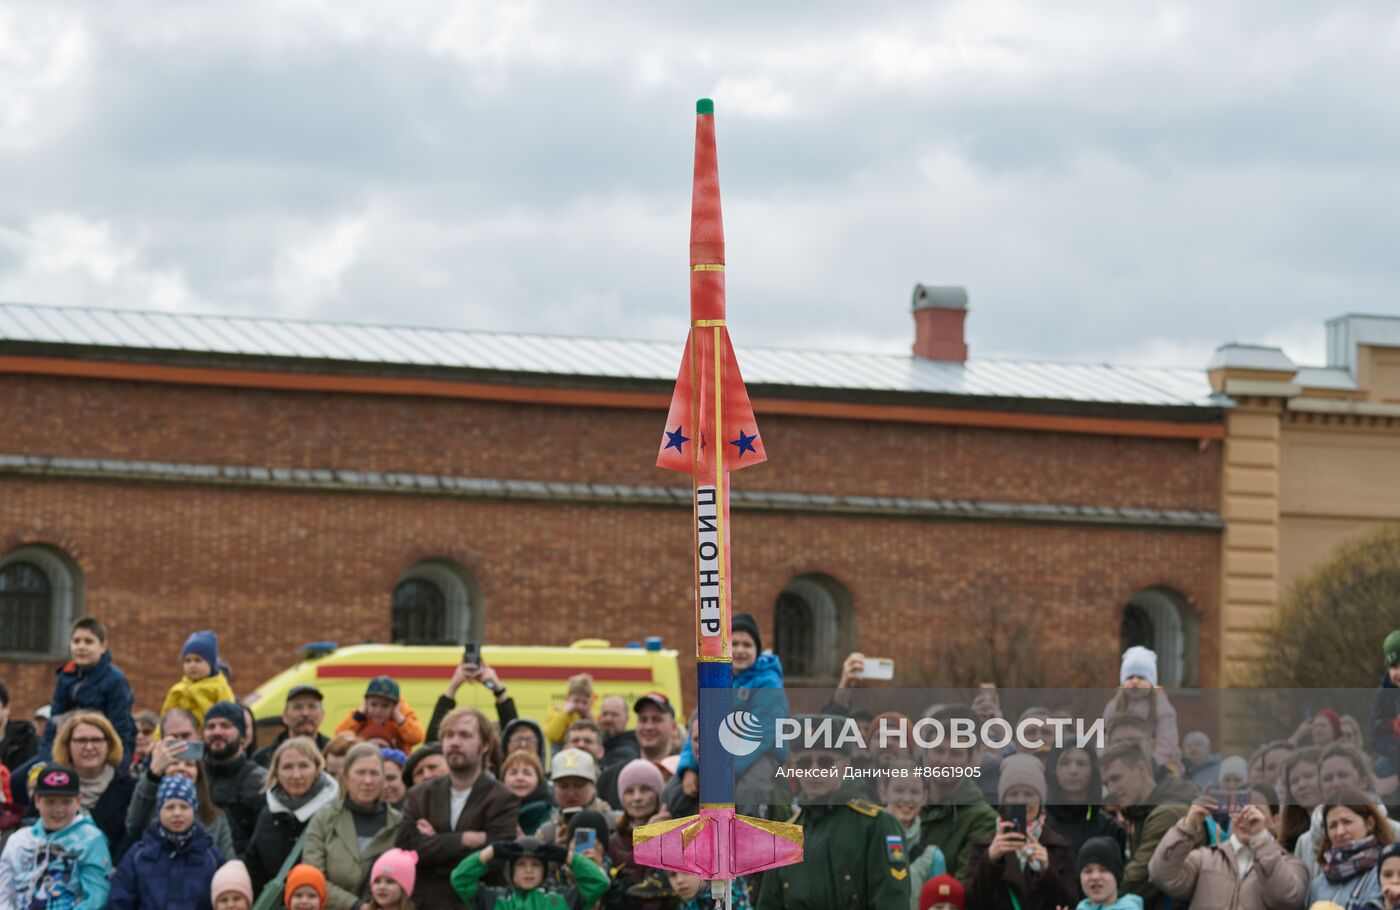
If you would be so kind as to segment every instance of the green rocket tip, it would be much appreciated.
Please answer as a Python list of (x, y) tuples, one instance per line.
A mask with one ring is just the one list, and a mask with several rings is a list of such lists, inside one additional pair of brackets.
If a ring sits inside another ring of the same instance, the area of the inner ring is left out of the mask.
[(714, 104), (712, 100), (708, 98), (702, 98), (697, 101), (696, 106), (696, 114), (714, 114)]

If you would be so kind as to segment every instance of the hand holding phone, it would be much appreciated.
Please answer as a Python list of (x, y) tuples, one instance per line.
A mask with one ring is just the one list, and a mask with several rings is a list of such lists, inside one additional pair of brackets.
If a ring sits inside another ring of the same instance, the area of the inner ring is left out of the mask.
[(463, 663), (470, 664), (480, 667), (481, 663), (480, 645), (477, 643), (468, 643), (464, 646), (463, 657)]
[(1010, 831), (1023, 836), (1027, 833), (1027, 807), (1023, 804), (1009, 804), (1001, 807), (1001, 817), (1011, 823)]
[(198, 740), (189, 740), (183, 742), (181, 750), (178, 754), (178, 758), (185, 760), (202, 761), (205, 756), (205, 743)]
[(579, 827), (574, 833), (573, 838), (573, 850), (575, 854), (584, 853), (594, 848), (597, 843), (597, 832), (592, 828)]
[(893, 659), (865, 657), (863, 667), (857, 674), (858, 678), (876, 681), (888, 681), (893, 679), (894, 663)]

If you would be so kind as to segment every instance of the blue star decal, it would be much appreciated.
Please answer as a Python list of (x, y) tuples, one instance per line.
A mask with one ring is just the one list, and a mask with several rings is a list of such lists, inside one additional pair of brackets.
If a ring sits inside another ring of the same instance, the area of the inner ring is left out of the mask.
[(690, 440), (686, 437), (682, 435), (683, 425), (678, 425), (676, 431), (664, 431), (668, 440), (663, 450), (665, 449), (674, 448), (678, 451), (683, 453), (683, 445)]
[(741, 428), (738, 439), (734, 440), (730, 444), (737, 446), (739, 450), (739, 459), (747, 452), (757, 454), (753, 444), (758, 438), (757, 434), (747, 437)]

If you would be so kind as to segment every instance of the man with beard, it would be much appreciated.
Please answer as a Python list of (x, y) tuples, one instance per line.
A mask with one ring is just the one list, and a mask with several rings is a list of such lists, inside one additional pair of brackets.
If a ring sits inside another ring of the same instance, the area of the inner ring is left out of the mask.
[(246, 718), (242, 707), (231, 702), (223, 701), (212, 705), (205, 714), (204, 740), (206, 752), (206, 764), (211, 794), (215, 803), (227, 815), (236, 850), (240, 855), (245, 851), (257, 818), (265, 802), (261, 789), (267, 773), (245, 754), (242, 743), (246, 733)]
[(606, 771), (615, 766), (623, 765), (639, 756), (640, 750), (635, 734), (626, 729), (629, 717), (628, 705), (621, 696), (613, 695), (602, 699), (597, 722), (603, 734), (603, 754), (600, 764), (600, 771)]
[(449, 771), (447, 776), (427, 781), (409, 791), (403, 807), (403, 819), (396, 837), (396, 846), (418, 853), (417, 884), (413, 893), (414, 905), (431, 908), (463, 907), (461, 900), (450, 884), (450, 873), (466, 856), (495, 841), (514, 841), (517, 831), (518, 799), (485, 769), (486, 759), (496, 750), (496, 731), (481, 711), (466, 706), (449, 712), (440, 725), (441, 748)]
[(325, 718), (322, 693), (314, 686), (303, 684), (292, 687), (285, 701), (282, 719), (285, 729), (276, 739), (253, 754), (253, 761), (261, 767), (267, 768), (276, 749), (289, 738), (299, 736), (313, 738), (318, 749), (323, 750), (329, 739), (318, 731)]

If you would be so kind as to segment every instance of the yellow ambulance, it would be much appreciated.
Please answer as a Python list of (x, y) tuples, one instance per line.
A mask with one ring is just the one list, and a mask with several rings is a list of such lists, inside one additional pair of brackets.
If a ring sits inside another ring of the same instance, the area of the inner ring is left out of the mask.
[[(377, 676), (389, 676), (399, 683), (401, 692), (426, 730), (436, 703), (464, 655), (461, 647), (366, 644), (342, 647), (329, 643), (304, 647), (305, 659), (270, 679), (244, 698), (261, 729), (279, 728), (287, 693), (296, 685), (314, 684), (324, 695), (325, 720), (321, 731), (328, 736), (345, 716), (362, 705), (369, 680)], [(550, 707), (563, 707), (568, 677), (581, 673), (590, 673), (597, 698), (620, 694), (630, 707), (637, 698), (650, 691), (663, 692), (675, 707), (678, 718), (685, 719), (676, 650), (662, 648), (659, 639), (651, 638), (644, 647), (614, 647), (602, 639), (582, 639), (567, 647), (482, 645), (482, 660), (495, 670), (521, 717), (543, 722)], [(478, 707), (495, 720), (495, 697), (484, 686), (469, 682), (457, 691), (457, 705)], [(260, 733), (260, 743), (270, 738)]]

